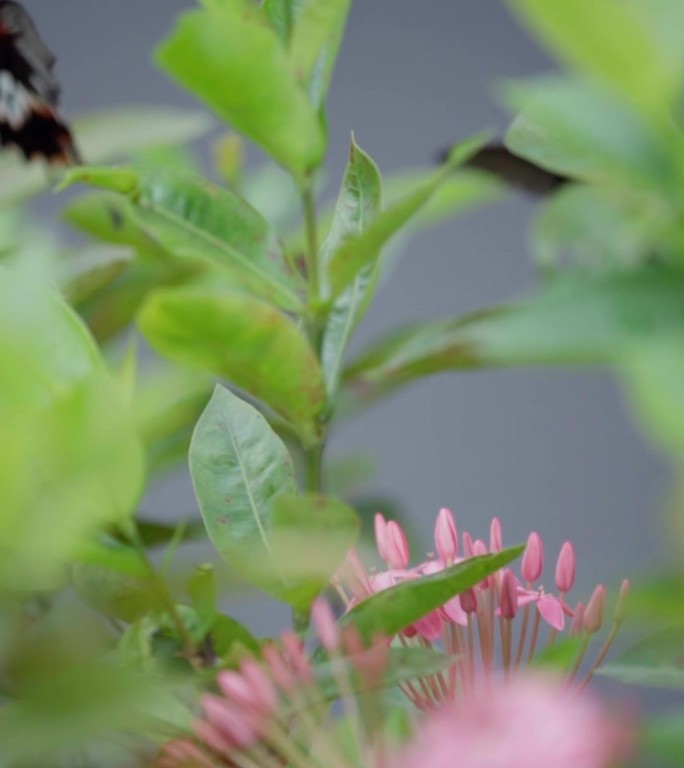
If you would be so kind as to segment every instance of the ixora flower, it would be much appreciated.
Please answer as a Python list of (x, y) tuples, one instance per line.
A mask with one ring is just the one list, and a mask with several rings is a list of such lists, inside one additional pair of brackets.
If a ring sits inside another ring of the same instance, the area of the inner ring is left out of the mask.
[[(534, 532), (529, 535), (518, 577), (509, 567), (499, 570), (471, 589), (451, 599), (439, 608), (403, 630), (397, 639), (405, 646), (440, 646), (455, 659), (448, 673), (440, 673), (400, 686), (408, 698), (420, 709), (431, 709), (441, 703), (479, 692), (483, 681), (501, 672), (506, 679), (533, 664), (540, 653), (550, 654), (565, 632), (574, 653), (566, 682), (584, 688), (610, 648), (622, 619), (622, 609), (629, 587), (628, 580), (622, 582), (611, 628), (593, 663), (580, 679), (579, 673), (592, 638), (604, 625), (606, 589), (598, 584), (587, 603), (568, 604), (568, 594), (574, 586), (576, 561), (573, 544), (564, 542), (557, 557), (554, 578), (557, 595), (547, 591), (540, 583), (544, 567), (544, 547), (540, 535)], [(348, 609), (377, 592), (403, 582), (427, 576), (472, 557), (500, 551), (502, 547), (501, 521), (494, 517), (490, 527), (489, 545), (464, 531), (459, 539), (453, 513), (445, 508), (438, 513), (434, 533), (436, 556), (412, 568), (407, 538), (400, 526), (377, 513), (375, 520), (376, 543), (380, 557), (388, 567), (383, 571), (366, 571), (355, 550), (350, 552), (334, 583)]]
[(497, 682), (486, 690), (482, 689), (465, 701), (450, 702), (424, 719), (414, 739), (395, 758), (391, 768), (551, 768), (606, 768), (629, 756), (632, 746), (629, 730), (612, 719), (594, 698), (583, 692), (577, 696), (568, 696), (556, 680), (528, 673), (509, 683)]
[[(201, 701), (202, 716), (194, 725), (195, 737), (174, 740), (165, 746), (157, 762), (158, 768), (218, 768), (225, 765), (240, 768), (275, 768), (283, 764), (295, 768), (533, 768), (610, 768), (618, 757), (625, 756), (631, 744), (626, 725), (619, 726), (586, 691), (571, 696), (560, 680), (525, 673), (506, 683), (494, 678), (466, 701), (450, 701), (435, 710), (423, 713), (415, 711), (416, 727), (413, 737), (400, 746), (389, 740), (381, 725), (385, 722), (384, 697), (378, 691), (388, 667), (389, 645), (381, 641), (365, 649), (353, 628), (341, 632), (327, 603), (317, 602), (312, 619), (322, 646), (328, 651), (331, 675), (342, 698), (344, 726), (331, 713), (325, 686), (300, 640), (291, 631), (283, 634), (279, 643), (265, 647), (262, 660), (244, 658), (238, 670), (220, 672), (217, 679), (218, 694), (205, 694)], [(364, 682), (364, 696), (353, 696), (360, 679)]]

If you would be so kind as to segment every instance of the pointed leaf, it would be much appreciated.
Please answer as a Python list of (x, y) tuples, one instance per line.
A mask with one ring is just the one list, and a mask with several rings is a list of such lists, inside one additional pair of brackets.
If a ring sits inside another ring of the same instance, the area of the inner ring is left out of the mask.
[(490, 574), (504, 567), (522, 554), (524, 545), (503, 550), (498, 553), (470, 558), (448, 568), (436, 574), (407, 581), (377, 593), (356, 605), (341, 620), (342, 625), (355, 624), (363, 639), (369, 642), (375, 635), (392, 636), (438, 608), (456, 595), (476, 585)]
[(174, 31), (157, 51), (156, 61), (174, 80), (194, 93), (220, 116), (262, 147), (299, 178), (318, 165), (323, 157), (325, 144), (323, 132), (314, 109), (291, 69), (281, 40), (268, 22), (261, 8), (244, 0), (231, 0), (202, 10), (187, 12), (181, 16)]
[[(360, 236), (380, 212), (382, 183), (378, 168), (371, 158), (362, 151), (352, 138), (349, 160), (336, 205), (328, 236), (323, 244), (319, 257), (322, 274), (326, 273), (333, 255), (351, 238)], [(332, 305), (324, 333), (321, 355), (328, 394), (333, 399), (337, 387), (344, 353), (353, 331), (360, 318), (366, 292), (373, 277), (375, 265), (369, 264), (357, 274), (352, 283), (337, 298)]]
[(152, 345), (163, 354), (178, 362), (199, 367), (230, 379), (234, 384), (263, 401), (293, 424), (307, 444), (315, 441), (318, 434), (317, 417), (323, 407), (325, 398), (322, 373), (315, 356), (307, 341), (291, 320), (269, 305), (245, 294), (197, 288), (180, 288), (153, 292), (148, 298), (139, 316), (139, 326)]
[(382, 249), (394, 235), (412, 219), (428, 202), (440, 186), (448, 179), (454, 168), (466, 161), (485, 141), (484, 137), (476, 137), (454, 148), (448, 162), (437, 172), (426, 179), (412, 192), (382, 212), (362, 234), (348, 239), (331, 255), (327, 277), (329, 281), (331, 297), (335, 298), (365, 269), (376, 264)]
[(275, 577), (272, 568), (264, 568), (265, 563), (272, 563), (272, 518), (278, 496), (296, 493), (296, 484), (292, 460), (285, 446), (258, 411), (221, 386), (217, 386), (211, 400), (196, 427), (190, 450), (190, 467), (195, 491), (209, 536), (216, 548), (234, 570), (253, 583), (279, 596), (286, 585), (284, 579)]

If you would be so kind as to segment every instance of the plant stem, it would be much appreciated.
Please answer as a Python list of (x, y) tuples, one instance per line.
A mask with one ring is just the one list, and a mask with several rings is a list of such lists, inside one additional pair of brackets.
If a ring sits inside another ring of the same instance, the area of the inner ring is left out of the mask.
[(305, 455), (306, 463), (306, 491), (312, 493), (321, 493), (323, 488), (323, 480), (322, 476), (323, 462), (323, 456), (326, 442), (322, 441), (307, 451)]
[(305, 223), (307, 246), (306, 252), (307, 274), (309, 286), (309, 295), (310, 303), (315, 306), (320, 298), (320, 279), (318, 265), (318, 237), (316, 213), (312, 181), (302, 191), (302, 201)]

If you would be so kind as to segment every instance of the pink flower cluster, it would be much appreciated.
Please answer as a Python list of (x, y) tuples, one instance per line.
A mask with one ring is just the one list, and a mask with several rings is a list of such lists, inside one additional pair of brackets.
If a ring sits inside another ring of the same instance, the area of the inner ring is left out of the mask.
[(156, 768), (217, 768), (230, 765), (239, 768), (313, 767), (340, 768), (501, 768), (609, 768), (631, 751), (632, 741), (628, 726), (622, 726), (585, 692), (571, 697), (558, 680), (528, 673), (506, 683), (495, 677), (466, 701), (451, 701), (419, 718), (413, 738), (399, 748), (385, 739), (382, 695), (365, 697), (362, 711), (353, 695), (354, 672), (359, 673), (371, 691), (383, 681), (388, 655), (387, 643), (379, 643), (364, 651), (355, 631), (341, 633), (327, 604), (319, 601), (314, 607), (313, 620), (321, 643), (333, 661), (338, 691), (345, 695), (344, 706), (349, 729), (341, 731), (316, 680), (312, 662), (295, 634), (285, 632), (279, 644), (265, 647), (262, 662), (246, 657), (238, 670), (220, 672), (217, 679), (219, 693), (202, 696), (202, 718), (195, 723), (195, 738), (178, 739), (164, 746)]
[[(559, 634), (567, 629), (569, 635), (577, 638), (577, 655), (569, 672), (569, 679), (577, 676), (591, 637), (603, 627), (606, 601), (606, 587), (598, 585), (586, 603), (580, 601), (571, 607), (566, 598), (575, 582), (576, 560), (573, 545), (569, 542), (563, 543), (556, 561), (554, 579), (558, 594), (548, 593), (540, 583), (544, 567), (544, 547), (540, 535), (534, 532), (529, 535), (518, 577), (509, 567), (499, 570), (474, 587), (455, 597), (402, 631), (399, 639), (404, 644), (430, 646), (438, 641), (455, 659), (449, 675), (440, 675), (403, 686), (405, 694), (421, 709), (430, 709), (443, 700), (450, 700), (478, 689), (478, 675), (489, 677), (498, 668), (507, 676), (532, 662), (545, 633), (547, 648), (555, 643)], [(430, 575), (470, 558), (500, 551), (502, 547), (502, 529), (498, 518), (492, 520), (488, 545), (464, 531), (459, 539), (453, 513), (445, 508), (438, 513), (434, 533), (436, 556), (412, 568), (407, 537), (399, 524), (377, 513), (375, 520), (377, 550), (388, 569), (379, 572), (367, 571), (355, 551), (350, 551), (334, 583), (348, 608), (376, 593), (400, 583)], [(580, 685), (584, 686), (607, 653), (622, 618), (621, 609), (630, 584), (623, 581), (613, 624), (607, 639)]]

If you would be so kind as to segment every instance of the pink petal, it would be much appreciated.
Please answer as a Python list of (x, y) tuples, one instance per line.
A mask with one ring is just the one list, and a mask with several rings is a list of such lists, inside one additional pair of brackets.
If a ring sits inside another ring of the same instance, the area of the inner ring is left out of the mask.
[(565, 623), (565, 616), (561, 602), (555, 596), (543, 594), (539, 598), (537, 602), (537, 607), (543, 619), (552, 627), (557, 630), (563, 630)]

